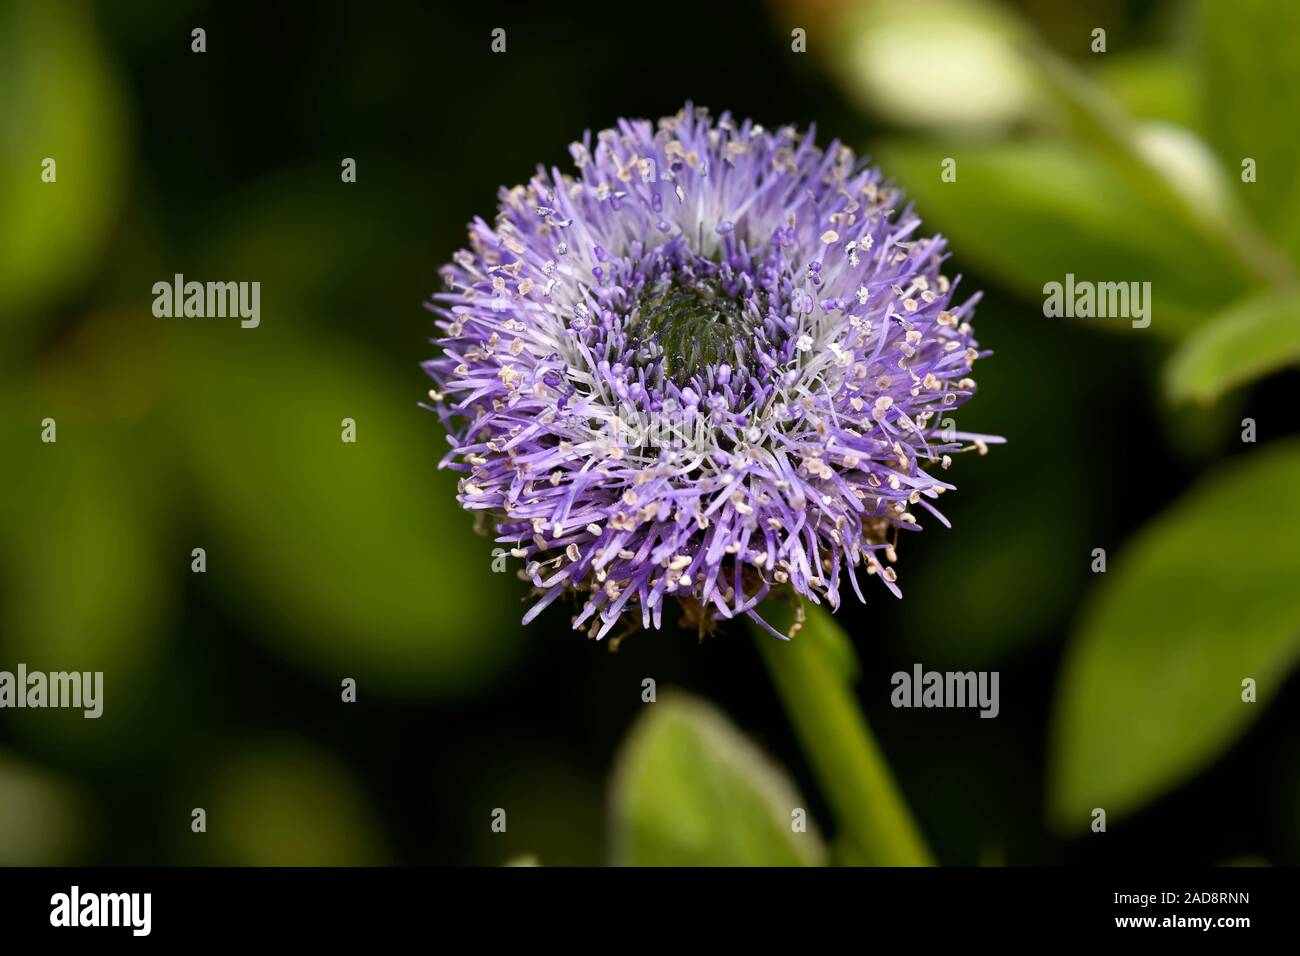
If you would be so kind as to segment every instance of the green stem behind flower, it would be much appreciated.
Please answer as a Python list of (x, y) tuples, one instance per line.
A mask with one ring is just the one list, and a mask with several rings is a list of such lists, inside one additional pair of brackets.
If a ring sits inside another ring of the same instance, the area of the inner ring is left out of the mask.
[[(826, 612), (808, 606), (809, 619), (791, 641), (783, 642), (755, 627), (755, 640), (811, 765), (844, 831), (871, 864), (893, 866), (926, 866), (934, 862), (851, 690), (854, 665), (851, 644)], [(789, 607), (769, 604), (759, 611), (778, 628), (795, 618)]]

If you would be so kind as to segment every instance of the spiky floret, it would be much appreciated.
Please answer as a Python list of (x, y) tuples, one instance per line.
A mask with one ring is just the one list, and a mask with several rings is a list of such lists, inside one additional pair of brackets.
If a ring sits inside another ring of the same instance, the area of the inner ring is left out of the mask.
[(919, 530), (918, 510), (944, 521), (932, 502), (951, 486), (929, 471), (948, 468), (951, 453), (997, 439), (955, 431), (949, 413), (972, 395), (971, 366), (980, 355), (968, 321), (978, 294), (955, 306), (943, 238), (918, 236), (920, 222), (893, 189), (838, 142), (819, 150), (812, 135), (719, 117), (690, 106), (656, 123), (626, 120), (570, 146), (577, 175), (539, 168), (529, 184), (502, 191), (495, 223), (473, 221), (468, 244), (442, 272), (447, 288), (429, 303), (440, 318), (442, 354), (423, 365), (436, 387), (429, 392), (453, 445), (443, 464), (464, 473), (458, 499), (467, 510), (484, 513), (540, 595), (524, 623), (567, 591), (581, 595), (574, 624), (601, 638), (628, 613), (657, 628), (669, 597), (716, 619), (748, 614), (776, 586), (837, 607), (843, 574), (861, 599), (857, 571), (877, 576), (897, 595), (894, 547), (898, 530)]

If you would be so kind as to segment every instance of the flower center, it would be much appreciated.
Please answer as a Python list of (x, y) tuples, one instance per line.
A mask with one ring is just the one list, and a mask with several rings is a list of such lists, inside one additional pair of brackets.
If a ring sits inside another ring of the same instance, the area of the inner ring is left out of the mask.
[(741, 344), (743, 353), (748, 351), (747, 342), (761, 321), (752, 303), (730, 296), (705, 280), (688, 285), (674, 283), (642, 300), (629, 325), (629, 331), (638, 348), (651, 347), (650, 357), (662, 354), (662, 371), (664, 378), (684, 386), (696, 372), (707, 366), (737, 361), (736, 344)]

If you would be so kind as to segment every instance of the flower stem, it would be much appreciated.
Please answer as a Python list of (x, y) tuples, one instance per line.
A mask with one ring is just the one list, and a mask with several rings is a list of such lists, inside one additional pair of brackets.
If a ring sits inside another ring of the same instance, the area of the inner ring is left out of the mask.
[(827, 623), (838, 631), (831, 637), (808, 628), (787, 642), (778, 641), (765, 631), (754, 634), (759, 650), (819, 783), (836, 814), (843, 833), (848, 836), (861, 858), (873, 865), (900, 866), (928, 866), (934, 862), (853, 695), (841, 661), (837, 662), (826, 640), (845, 639), (833, 622), (817, 621), (815, 626), (823, 631)]

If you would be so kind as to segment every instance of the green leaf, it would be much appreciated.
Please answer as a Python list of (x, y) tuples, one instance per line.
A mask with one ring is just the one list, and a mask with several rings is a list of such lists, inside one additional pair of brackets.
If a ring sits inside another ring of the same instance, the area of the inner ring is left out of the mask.
[[(510, 573), (493, 573), (493, 539), (473, 533), (473, 520), (456, 502), (455, 476), (436, 468), (447, 438), (436, 416), (417, 407), (423, 395), (418, 367), (397, 359), (390, 370), (354, 347), (349, 350), (318, 334), (309, 339), (282, 315), (266, 316), (258, 329), (244, 330), (236, 322), (186, 328), (181, 375), (187, 383), (186, 401), (176, 403), (174, 428), (188, 446), (203, 514), (212, 530), (205, 581), (237, 601), (252, 601), (271, 617), (256, 633), (272, 639), (289, 659), (335, 681), (354, 676), (363, 695), (367, 687), (390, 695), (467, 695), (499, 676), (522, 646), (525, 587)], [(343, 419), (354, 420), (356, 443), (343, 442)], [(520, 563), (510, 558), (504, 567), (513, 573)]]
[[(115, 75), (94, 33), (94, 18), (83, 3), (46, 3), (39, 0), (0, 4), (0, 89), (4, 90), (4, 107), (0, 111), (0, 203), (5, 227), (0, 232), (0, 332), (7, 337), (30, 326), (36, 309), (52, 296), (65, 295), (86, 277), (102, 244), (122, 196), (120, 185), (126, 162), (122, 99)], [(56, 181), (44, 182), (42, 177), (44, 159), (55, 160)]]
[(794, 832), (792, 811), (808, 808), (785, 774), (715, 708), (701, 700), (678, 693), (660, 697), (633, 726), (618, 758), (611, 794), (616, 863), (629, 865), (788, 866), (824, 864), (827, 852), (810, 818), (805, 832)]
[(1200, 116), (1193, 85), (1190, 81), (1191, 66), (1186, 55), (1173, 50), (1150, 48), (1108, 52), (1105, 56), (1096, 58), (1096, 78), (1107, 94), (1129, 114), (1139, 119), (1162, 120), (1193, 130), (1199, 130)]
[[(80, 710), (16, 712), (12, 718), (20, 732), (40, 740), (40, 746), (70, 751), (94, 762), (113, 763), (122, 748), (135, 746), (147, 691), (157, 677), (160, 653), (166, 645), (176, 598), (171, 586), (185, 559), (178, 555), (170, 571), (158, 546), (171, 517), (167, 483), (174, 478), (163, 457), (113, 422), (86, 423), (59, 412), (56, 443), (41, 443), (41, 417), (32, 413), (19, 429), (7, 422), (5, 434), (14, 436), (15, 458), (6, 466), (7, 494), (21, 507), (6, 509), (5, 533), (0, 542), (0, 567), (6, 599), (0, 603), (0, 659), (28, 664), (29, 670), (103, 672), (101, 717), (86, 720)], [(127, 461), (156, 478), (159, 487), (143, 487)]]
[[(1063, 830), (1086, 828), (1093, 808), (1104, 808), (1110, 821), (1137, 810), (1215, 760), (1228, 749), (1273, 698), (1300, 655), (1300, 500), (1300, 443), (1292, 442), (1256, 451), (1206, 481), (1139, 534), (1130, 546), (1112, 556), (1067, 654), (1054, 714), (1050, 815)], [(1259, 703), (1243, 703), (1243, 679), (1257, 681)]]
[[(1233, 172), (1243, 198), (1266, 225), (1276, 225), (1280, 214), (1286, 211), (1296, 193), (1300, 163), (1296, 159), (1294, 121), (1300, 112), (1300, 4), (1270, 0), (1206, 0), (1201, 4), (1200, 47), (1202, 62), (1201, 89), (1206, 128), (1226, 167)], [(1248, 157), (1255, 160), (1257, 179), (1253, 184), (1239, 181), (1243, 159)]]
[(196, 837), (186, 828), (185, 837), (175, 842), (185, 862), (192, 862), (196, 853), (206, 862), (221, 865), (252, 866), (335, 866), (384, 864), (386, 855), (380, 830), (366, 799), (345, 768), (327, 754), (296, 740), (282, 739), (248, 745), (218, 765), (212, 779), (200, 790), (186, 791), (186, 795), (206, 811), (206, 833)]
[(1056, 107), (1068, 133), (1145, 200), (1165, 224), (1188, 232), (1231, 264), (1231, 268), (1256, 283), (1291, 281), (1291, 266), (1258, 231), (1230, 189), (1224, 171), (1207, 145), (1194, 133), (1167, 122), (1136, 123), (1102, 85), (1043, 46), (1025, 46), (1025, 55), (1037, 65), (1039, 82)]
[(1171, 398), (1178, 401), (1189, 400), (1211, 403), (1230, 390), (1300, 361), (1300, 294), (1290, 292), (1253, 298), (1233, 306), (1214, 318), (1184, 342), (1170, 359), (1166, 376), (1166, 389)]
[[(959, 267), (969, 264), (983, 269), (1040, 305), (1044, 300), (1043, 286), (1074, 274), (1076, 282), (1151, 282), (1151, 332), (1170, 337), (1182, 336), (1210, 312), (1231, 302), (1250, 281), (1221, 250), (1172, 216), (1167, 203), (1151, 197), (1090, 152), (1058, 143), (1038, 141), (984, 145), (935, 145), (898, 141), (881, 145), (876, 152), (882, 165), (915, 199), (922, 219), (950, 236)], [(939, 175), (944, 157), (956, 159), (956, 182), (943, 182)], [(1123, 318), (1087, 320), (1110, 329), (1129, 329), (1132, 323)]]
[(844, 14), (827, 29), (829, 65), (845, 91), (869, 111), (899, 125), (979, 131), (1000, 128), (1035, 117), (1042, 107), (1033, 72), (1018, 48), (1029, 36), (1024, 23), (998, 6), (976, 0), (879, 0), (870, 4), (846, 5)]

